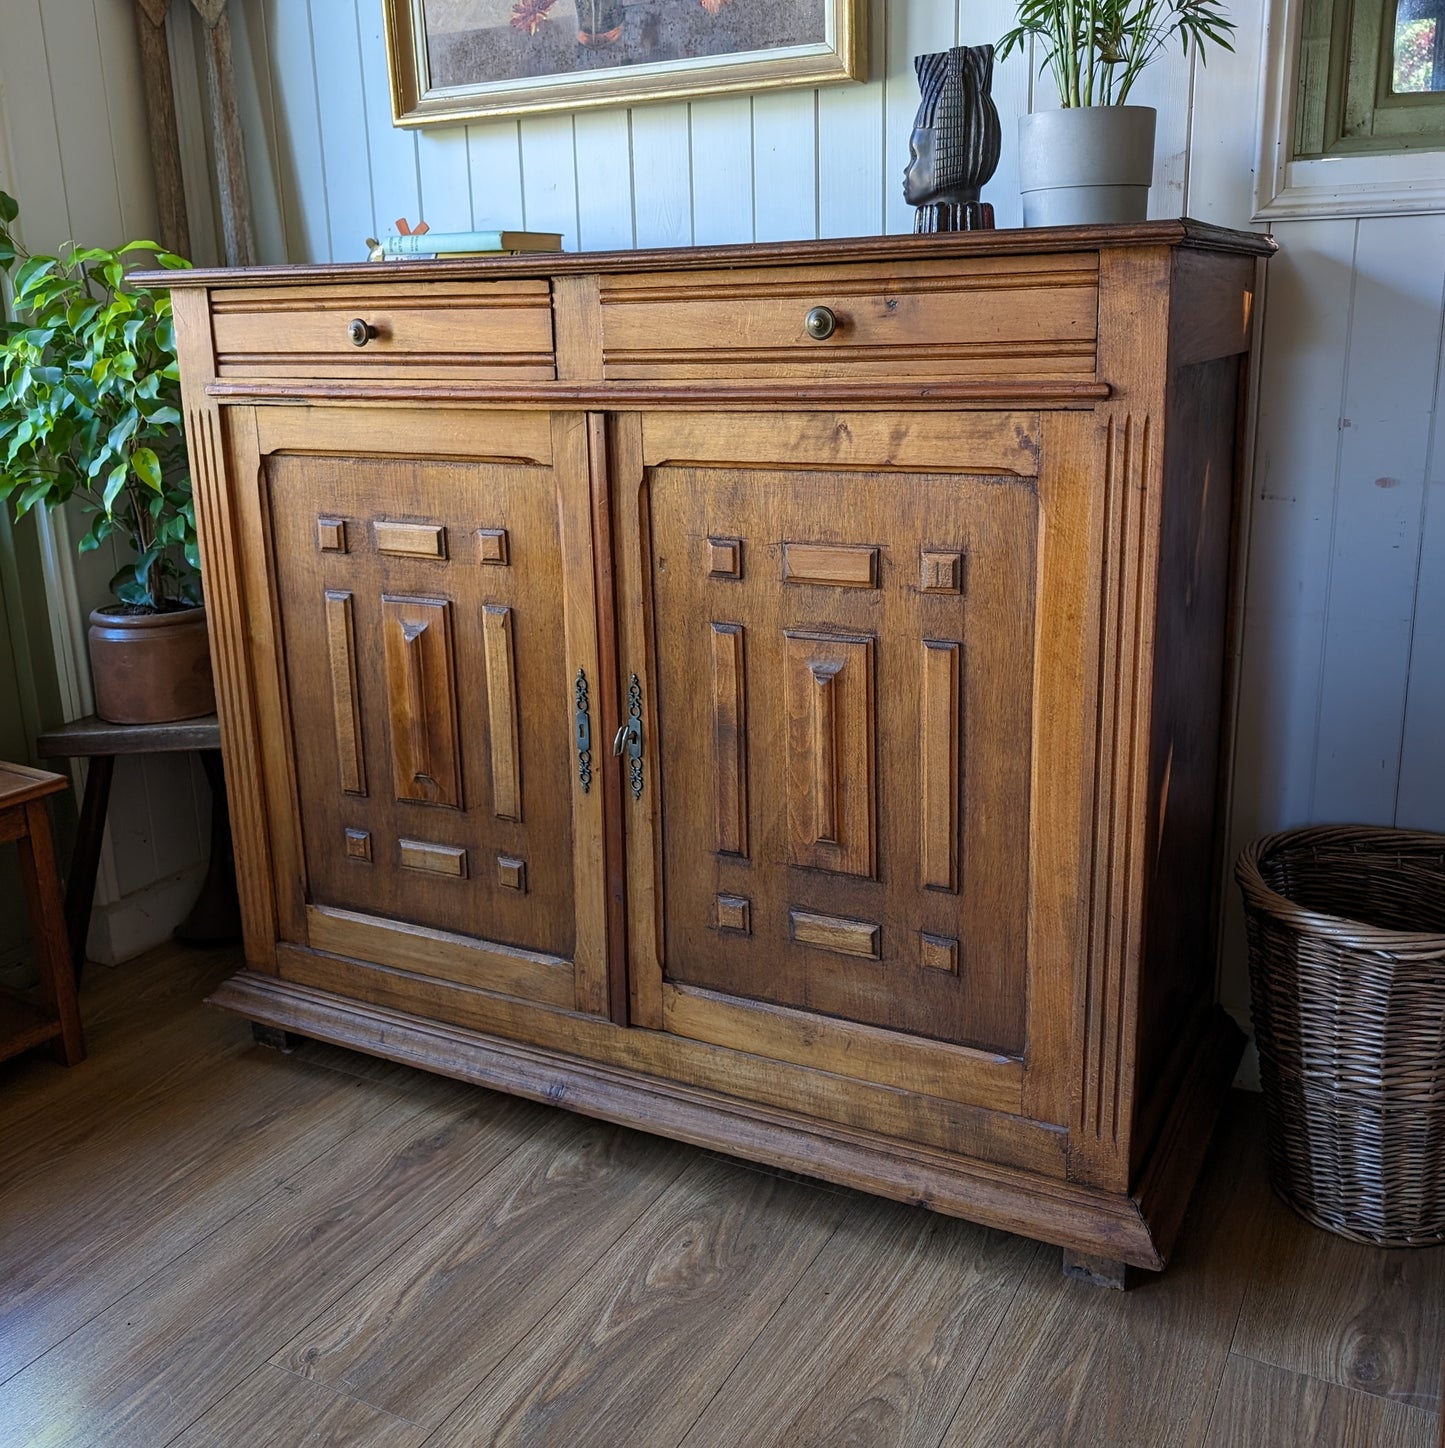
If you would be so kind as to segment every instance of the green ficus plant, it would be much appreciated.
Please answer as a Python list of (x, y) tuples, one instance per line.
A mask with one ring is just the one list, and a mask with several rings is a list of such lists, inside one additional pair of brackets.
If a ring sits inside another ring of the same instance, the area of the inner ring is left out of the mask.
[(126, 288), (127, 271), (152, 256), (164, 268), (184, 268), (190, 264), (150, 241), (135, 241), (115, 251), (71, 244), (60, 256), (30, 255), (18, 244), (12, 229), (19, 211), (16, 200), (0, 190), (0, 271), (10, 276), (14, 321), (0, 320), (0, 503), (11, 502), (17, 520), (37, 505), (56, 507), (78, 498), (89, 516), (89, 527), (78, 547), (84, 554), (119, 533), (136, 556), (110, 580), (116, 597), (137, 611), (158, 612), (200, 601), (194, 511), (180, 407), (180, 388), (169, 295)]
[(1193, 44), (1203, 61), (1207, 42), (1232, 51), (1228, 37), (1235, 29), (1218, 0), (1020, 0), (1017, 13), (1019, 24), (998, 41), (997, 58), (1001, 61), (1033, 39), (1042, 53), (1040, 72), (1051, 70), (1064, 108), (1124, 104), (1142, 70), (1177, 36), (1185, 55)]

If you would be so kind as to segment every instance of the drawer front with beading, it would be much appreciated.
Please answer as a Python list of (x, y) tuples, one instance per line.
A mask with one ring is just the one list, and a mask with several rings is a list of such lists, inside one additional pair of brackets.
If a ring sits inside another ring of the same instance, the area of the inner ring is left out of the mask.
[(885, 273), (878, 267), (782, 267), (662, 274), (610, 274), (601, 278), (603, 369), (608, 380), (813, 378), (1078, 379), (1096, 373), (1098, 260), (1096, 252), (898, 263)]
[(276, 377), (535, 381), (555, 378), (550, 287), (546, 279), (518, 281), (389, 283), (385, 285), (320, 285), (218, 290), (213, 298), (213, 323), (218, 375), (225, 377)]

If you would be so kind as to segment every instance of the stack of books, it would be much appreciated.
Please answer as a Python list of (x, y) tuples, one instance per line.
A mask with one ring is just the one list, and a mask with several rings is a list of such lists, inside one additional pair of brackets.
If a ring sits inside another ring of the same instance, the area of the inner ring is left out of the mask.
[(560, 252), (561, 234), (503, 230), (451, 232), (434, 232), (427, 230), (389, 236), (379, 241), (368, 239), (371, 260), (430, 259), (471, 256), (489, 256), (536, 252)]

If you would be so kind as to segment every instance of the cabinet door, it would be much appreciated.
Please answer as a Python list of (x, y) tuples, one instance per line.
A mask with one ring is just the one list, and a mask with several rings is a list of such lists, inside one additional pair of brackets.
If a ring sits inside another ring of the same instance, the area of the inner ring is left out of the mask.
[(621, 537), (644, 540), (624, 558), (624, 669), (644, 712), (643, 787), (629, 820), (635, 1020), (694, 1037), (1018, 1111), (1038, 961), (1030, 948), (1030, 869), (1041, 526), (1037, 416), (831, 414), (677, 415), (622, 419), (611, 451)]
[(603, 1012), (606, 1002), (605, 911), (600, 865), (600, 796), (578, 751), (578, 706), (597, 670), (586, 431), (580, 417), (452, 411), (275, 408), (251, 413), (249, 442), (259, 494), (254, 524), (273, 579), (268, 744), (280, 937), (297, 945), (561, 1005)]

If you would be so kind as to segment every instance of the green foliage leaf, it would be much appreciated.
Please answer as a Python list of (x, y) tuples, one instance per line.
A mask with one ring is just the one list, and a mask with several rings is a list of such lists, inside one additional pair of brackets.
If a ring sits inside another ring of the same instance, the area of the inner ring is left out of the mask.
[(132, 241), (118, 251), (75, 245), (59, 256), (26, 256), (8, 228), (20, 213), (13, 200), (0, 194), (0, 269), (13, 269), (16, 322), (0, 321), (0, 500), (21, 514), (37, 506), (58, 506), (73, 497), (87, 512), (89, 527), (77, 546), (91, 553), (108, 539), (123, 540), (136, 559), (116, 576), (116, 592), (127, 601), (150, 604), (197, 596), (194, 518), (181, 424), (180, 391), (169, 296), (124, 288), (127, 258), (150, 252), (163, 267), (187, 265), (149, 240)]
[(111, 587), (121, 601), (129, 604), (154, 607), (160, 600), (158, 587), (162, 551), (154, 546), (140, 551), (133, 563), (121, 568), (111, 580)]
[(130, 464), (132, 469), (145, 485), (157, 494), (161, 493), (162, 485), (160, 464), (155, 452), (148, 447), (138, 447), (131, 453)]
[(122, 452), (126, 444), (133, 435), (140, 420), (140, 413), (133, 407), (127, 409), (112, 427), (107, 436), (107, 448), (116, 453)]
[(74, 332), (82, 332), (101, 311), (101, 304), (85, 295), (76, 298), (67, 306), (65, 320), (67, 327)]
[(1234, 28), (1219, 0), (1017, 0), (1018, 25), (999, 39), (995, 56), (1000, 62), (1032, 41), (1041, 58), (1040, 72), (1051, 71), (1064, 107), (1126, 103), (1129, 92), (1143, 69), (1175, 38), (1186, 55), (1192, 45), (1203, 63), (1206, 42), (1231, 51), (1229, 38)]
[(16, 306), (20, 307), (27, 303), (38, 282), (51, 273), (59, 263), (57, 258), (41, 256), (28, 258), (17, 271), (14, 281), (14, 287)]
[(78, 550), (82, 554), (95, 551), (118, 529), (115, 521), (104, 512), (97, 512), (92, 515), (91, 527), (84, 537), (79, 541)]
[(49, 483), (42, 479), (31, 483), (20, 490), (14, 501), (15, 515), (17, 520), (24, 516), (30, 509), (43, 500), (49, 491)]
[(90, 450), (87, 456), (85, 468), (85, 478), (89, 482), (97, 478), (110, 462), (114, 454), (108, 443)]
[(106, 480), (101, 496), (101, 502), (107, 514), (113, 516), (114, 504), (126, 482), (129, 469), (127, 464), (123, 462), (112, 470)]

